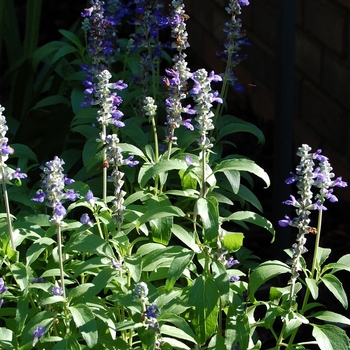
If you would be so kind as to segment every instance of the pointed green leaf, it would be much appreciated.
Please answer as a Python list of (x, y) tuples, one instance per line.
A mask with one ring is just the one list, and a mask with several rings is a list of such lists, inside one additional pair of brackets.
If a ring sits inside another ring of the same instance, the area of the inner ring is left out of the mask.
[(269, 231), (273, 236), (273, 241), (274, 239), (275, 231), (271, 222), (265, 218), (260, 215), (250, 211), (240, 211), (234, 213), (227, 217), (222, 219), (223, 222), (228, 221), (238, 221), (236, 222), (242, 221), (252, 223)]
[(185, 214), (181, 209), (174, 206), (164, 206), (162, 207), (156, 208), (149, 210), (144, 214), (139, 217), (136, 224), (136, 228), (139, 229), (141, 225), (142, 225), (154, 219), (158, 219), (166, 217), (171, 217), (175, 216), (179, 217), (183, 217), (186, 215)]
[(60, 29), (59, 32), (65, 37), (73, 43), (78, 49), (82, 47), (81, 41), (79, 39), (75, 34), (70, 31), (62, 29)]
[(53, 239), (46, 237), (42, 237), (34, 242), (29, 248), (27, 251), (26, 256), (26, 265), (29, 266), (35, 261), (36, 261), (42, 252), (52, 245), (56, 243)]
[(258, 288), (272, 278), (284, 273), (290, 273), (291, 270), (289, 266), (279, 261), (276, 260), (272, 261), (267, 261), (261, 264), (256, 268), (252, 271), (250, 278), (250, 285), (249, 298), (251, 302), (255, 301), (254, 295)]
[(231, 170), (245, 171), (250, 172), (261, 178), (261, 179), (265, 181), (266, 185), (268, 188), (270, 184), (270, 180), (268, 174), (259, 166), (253, 161), (249, 159), (243, 158), (234, 158), (232, 159), (228, 159), (224, 160), (217, 165), (213, 170), (214, 174), (221, 171), (221, 172)]
[(175, 236), (183, 243), (186, 245), (195, 252), (198, 253), (200, 252), (200, 249), (198, 245), (195, 240), (195, 234), (196, 233), (187, 231), (185, 228), (179, 225), (175, 224), (173, 224), (172, 231)]
[(312, 334), (321, 350), (331, 350), (350, 349), (350, 343), (345, 331), (338, 327), (331, 325), (320, 325), (312, 324), (313, 328)]
[(217, 305), (219, 297), (219, 293), (215, 283), (211, 277), (200, 275), (190, 287), (189, 300), (189, 304), (195, 307), (194, 315), (192, 320), (201, 343), (205, 343), (214, 333), (217, 327), (217, 320), (218, 310)]
[(132, 254), (134, 255), (129, 255), (124, 257), (124, 260), (125, 264), (129, 271), (131, 276), (135, 282), (138, 282), (139, 281), (141, 277), (142, 267), (142, 257), (138, 254)]
[(318, 297), (319, 289), (317, 284), (315, 280), (311, 278), (305, 278), (305, 281), (309, 289), (314, 300), (316, 300)]
[(231, 186), (233, 193), (237, 194), (239, 190), (240, 186), (240, 172), (236, 170), (224, 170), (223, 172), (225, 175)]
[(162, 159), (161, 161), (148, 168), (145, 172), (141, 174), (141, 172), (139, 173), (139, 177), (138, 181), (142, 189), (143, 188), (144, 188), (149, 180), (154, 176), (173, 170), (185, 170), (189, 167), (188, 166), (186, 162), (181, 160), (170, 160)]
[(181, 276), (183, 272), (192, 259), (194, 254), (193, 252), (186, 250), (182, 250), (184, 251), (175, 256), (169, 268), (168, 273), (167, 279), (165, 284), (165, 288), (167, 292), (171, 291), (175, 283)]
[(57, 343), (55, 345), (52, 349), (53, 350), (68, 350), (66, 349), (73, 350), (81, 350), (81, 349), (80, 345), (76, 339), (73, 335), (71, 335), (67, 337), (69, 338), (65, 338), (60, 341)]
[(219, 228), (219, 223), (218, 202), (213, 196), (209, 198), (199, 198), (196, 204), (196, 212), (201, 216), (203, 228), (204, 243), (212, 247), (216, 247)]
[(93, 314), (89, 307), (84, 304), (79, 304), (75, 306), (70, 306), (69, 309), (73, 317), (75, 323), (86, 343), (89, 348), (93, 348), (97, 344), (98, 340), (97, 324)]
[(35, 104), (35, 106), (31, 109), (36, 109), (59, 104), (64, 104), (69, 105), (69, 100), (63, 96), (59, 95), (53, 95), (55, 96), (50, 96), (43, 99)]
[(92, 234), (80, 234), (74, 236), (74, 239), (71, 238), (66, 245), (64, 249), (65, 252), (68, 253), (75, 251), (96, 254), (102, 256), (106, 256), (113, 260), (114, 254), (112, 248), (100, 237), (96, 235)]
[(325, 274), (325, 275), (321, 277), (321, 279), (324, 284), (327, 288), (338, 300), (343, 306), (346, 310), (348, 307), (348, 300), (342, 284), (339, 279), (335, 276), (331, 274)]
[(334, 312), (328, 311), (321, 311), (313, 314), (311, 316), (326, 322), (328, 323), (341, 324), (345, 325), (350, 326), (350, 319), (340, 314)]
[(23, 264), (19, 262), (18, 263), (12, 264), (11, 267), (12, 273), (18, 285), (22, 291), (26, 289), (28, 286), (28, 281), (29, 275), (27, 267)]

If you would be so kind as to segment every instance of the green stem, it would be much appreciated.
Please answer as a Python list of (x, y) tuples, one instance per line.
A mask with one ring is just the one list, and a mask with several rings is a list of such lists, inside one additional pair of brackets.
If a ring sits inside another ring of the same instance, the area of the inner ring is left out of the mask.
[[(8, 230), (10, 236), (11, 246), (14, 251), (16, 249), (14, 239), (12, 224), (10, 211), (9, 202), (6, 184), (5, 183), (5, 175), (3, 166), (1, 166), (2, 186), (3, 190), (4, 202), (6, 213), (7, 220)], [(2, 162), (1, 158), (0, 161), (1, 162)]]
[[(103, 169), (103, 189), (102, 187), (103, 199), (104, 203), (108, 202), (107, 201), (107, 167), (103, 166), (102, 171)], [(102, 125), (102, 133), (104, 140), (106, 137), (106, 126), (104, 125)], [(103, 150), (103, 162), (105, 161), (106, 157), (106, 147), (104, 147)]]
[[(317, 227), (317, 231), (316, 235), (314, 252), (313, 257), (312, 265), (310, 273), (309, 278), (313, 279), (316, 269), (317, 259), (317, 255), (319, 246), (321, 230), (322, 220), (322, 215), (323, 211), (319, 210), (318, 220)], [(302, 307), (300, 313), (302, 315), (304, 315), (306, 307), (307, 307), (309, 298), (311, 293), (309, 288), (307, 287), (304, 297)], [(298, 330), (298, 328), (296, 328), (293, 332), (289, 340), (288, 344), (289, 346), (294, 343), (293, 342)]]
[(200, 198), (205, 198), (206, 196), (206, 173), (205, 169), (206, 163), (206, 154), (205, 149), (202, 149), (201, 156), (202, 154), (202, 185), (201, 189)]
[(64, 278), (63, 263), (62, 244), (62, 238), (60, 224), (57, 224), (57, 238), (58, 248), (59, 262), (59, 266), (61, 282), (61, 287), (63, 291), (63, 296), (65, 300), (66, 298), (65, 285)]

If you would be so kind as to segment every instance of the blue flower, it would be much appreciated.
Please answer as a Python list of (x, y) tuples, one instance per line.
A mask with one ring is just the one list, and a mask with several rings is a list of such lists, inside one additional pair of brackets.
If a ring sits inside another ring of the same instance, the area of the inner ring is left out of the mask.
[(88, 225), (92, 227), (93, 225), (92, 221), (88, 214), (86, 213), (82, 214), (82, 215), (80, 219), (80, 222), (84, 225)]
[(57, 282), (56, 282), (54, 287), (51, 290), (51, 291), (54, 296), (62, 296), (63, 294), (63, 289), (59, 286), (58, 286)]
[(8, 290), (8, 288), (6, 285), (5, 287), (5, 283), (3, 279), (3, 278), (0, 277), (0, 294), (1, 294)]
[(230, 282), (236, 282), (240, 280), (240, 277), (238, 276), (231, 276), (229, 279)]
[(46, 332), (46, 330), (44, 326), (40, 326), (40, 325), (34, 330), (33, 334), (34, 340), (33, 338), (33, 343), (32, 346), (33, 344), (33, 348), (38, 341)]

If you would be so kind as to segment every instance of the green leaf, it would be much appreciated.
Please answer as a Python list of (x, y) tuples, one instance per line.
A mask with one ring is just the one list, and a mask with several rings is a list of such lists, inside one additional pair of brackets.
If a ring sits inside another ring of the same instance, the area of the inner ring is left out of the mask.
[(165, 334), (165, 335), (169, 335), (172, 337), (180, 338), (180, 339), (189, 341), (193, 343), (196, 343), (196, 341), (193, 337), (189, 335), (181, 329), (178, 328), (173, 326), (167, 325), (162, 325), (160, 329), (162, 335)]
[(273, 235), (273, 239), (272, 242), (274, 239), (275, 231), (271, 222), (265, 218), (260, 215), (250, 211), (239, 211), (232, 214), (227, 217), (222, 219), (222, 222), (229, 221), (233, 221), (237, 222), (242, 221), (252, 223), (267, 230)]
[(240, 172), (237, 170), (224, 170), (223, 172), (225, 175), (231, 186), (233, 193), (237, 194), (239, 190), (240, 186)]
[(219, 228), (219, 223), (218, 202), (213, 196), (209, 198), (199, 198), (196, 204), (195, 212), (196, 212), (201, 216), (203, 228), (204, 243), (214, 248), (216, 247)]
[(12, 157), (23, 158), (27, 158), (34, 161), (36, 163), (38, 163), (38, 160), (36, 155), (28, 146), (21, 144), (11, 144), (11, 146), (14, 150), (14, 155), (13, 153)]
[(29, 266), (35, 261), (36, 261), (42, 252), (52, 245), (56, 243), (53, 239), (46, 237), (42, 237), (34, 242), (29, 248), (27, 251), (26, 256), (26, 265)]
[(196, 253), (198, 253), (201, 251), (198, 245), (195, 240), (195, 234), (196, 233), (187, 231), (185, 228), (179, 225), (175, 224), (173, 224), (172, 231), (175, 236), (183, 243), (186, 245)]
[(56, 53), (52, 59), (52, 64), (59, 60), (63, 57), (71, 53), (73, 53), (77, 52), (77, 49), (74, 47), (69, 45), (65, 45), (65, 46), (59, 49)]
[(89, 253), (96, 254), (102, 256), (106, 256), (111, 259), (115, 259), (114, 254), (112, 248), (100, 237), (94, 234), (89, 234), (81, 234), (72, 236), (63, 249), (66, 253), (70, 253), (74, 251)]
[(69, 40), (79, 49), (83, 46), (82, 45), (79, 39), (75, 34), (70, 31), (62, 29), (61, 29), (59, 30), (58, 30), (61, 34)]
[(8, 329), (3, 327), (0, 327), (0, 345), (1, 349), (6, 350), (13, 350), (18, 349), (16, 338), (11, 330)]
[(144, 173), (139, 172), (139, 176), (138, 183), (140, 184), (141, 188), (144, 188), (149, 180), (153, 177), (162, 173), (167, 173), (168, 171), (175, 170), (185, 170), (189, 167), (185, 161), (177, 160), (172, 160), (162, 159), (161, 161), (148, 168)]
[(235, 252), (239, 250), (242, 247), (243, 243), (244, 236), (243, 233), (237, 232), (233, 233), (226, 233), (223, 238), (222, 241), (222, 245), (230, 252)]
[(320, 325), (312, 324), (313, 328), (312, 334), (321, 350), (332, 350), (349, 349), (350, 347), (349, 339), (347, 336), (345, 331), (338, 327), (331, 325)]
[(163, 206), (163, 207), (151, 209), (144, 214), (139, 217), (136, 224), (136, 228), (139, 229), (141, 225), (150, 221), (150, 220), (163, 218), (166, 217), (172, 217), (174, 216), (183, 217), (186, 215), (185, 214), (181, 209), (174, 206)]
[[(246, 132), (251, 134), (257, 137), (259, 142), (259, 143), (264, 144), (265, 142), (265, 138), (261, 130), (253, 124), (232, 116), (223, 116), (222, 118), (227, 121), (228, 119), (234, 122), (226, 123), (220, 127), (219, 128), (220, 132), (219, 130), (218, 140), (222, 139), (226, 135), (235, 133), (240, 132)], [(224, 117), (228, 117), (227, 120), (226, 118)]]
[(261, 179), (265, 181), (266, 185), (268, 188), (270, 184), (270, 180), (268, 174), (259, 166), (253, 161), (249, 159), (243, 158), (236, 158), (232, 159), (228, 159), (224, 160), (217, 165), (215, 167), (213, 171), (215, 175), (216, 172), (222, 172), (232, 170), (245, 171), (250, 172), (261, 178)]
[(35, 104), (35, 106), (31, 109), (36, 109), (59, 104), (64, 104), (69, 105), (70, 103), (68, 99), (61, 95), (53, 95), (55, 96), (50, 96), (43, 99)]
[(289, 266), (279, 261), (275, 260), (271, 261), (271, 260), (263, 263), (253, 270), (250, 277), (250, 285), (249, 298), (251, 302), (255, 301), (254, 295), (258, 288), (272, 278), (284, 273), (290, 273), (291, 270)]
[(217, 327), (217, 323), (218, 309), (217, 305), (219, 297), (219, 293), (215, 283), (210, 276), (200, 275), (190, 287), (189, 298), (189, 304), (194, 306), (195, 308), (194, 314), (192, 320), (201, 344), (205, 343), (214, 333)]
[(311, 315), (311, 317), (314, 317), (327, 323), (341, 324), (350, 326), (350, 319), (340, 314), (334, 312), (328, 311), (319, 311), (321, 312), (317, 312)]
[(316, 259), (319, 266), (323, 266), (322, 265), (326, 260), (329, 256), (331, 252), (331, 249), (327, 248), (318, 247)]
[(129, 271), (131, 276), (135, 282), (138, 282), (139, 281), (141, 277), (142, 267), (142, 258), (141, 256), (137, 254), (132, 254), (134, 255), (129, 255), (124, 257), (124, 260), (125, 264)]
[(325, 274), (325, 275), (321, 277), (321, 279), (324, 284), (331, 293), (335, 296), (345, 309), (349, 308), (348, 307), (348, 301), (347, 296), (343, 288), (343, 286), (339, 279), (335, 276), (331, 274)]
[(75, 306), (70, 306), (69, 309), (73, 317), (75, 323), (77, 327), (81, 333), (86, 343), (89, 348), (93, 348), (97, 344), (98, 340), (97, 324), (93, 314), (89, 307), (83, 304), (79, 304)]
[(55, 346), (51, 349), (54, 350), (64, 350), (68, 349), (71, 350), (81, 350), (81, 349), (80, 345), (73, 335), (69, 335), (68, 338), (65, 338), (55, 344)]
[(315, 280), (311, 278), (305, 278), (305, 281), (309, 289), (314, 300), (316, 300), (318, 297), (319, 289), (317, 284)]
[(28, 312), (29, 308), (28, 305), (29, 301), (27, 297), (23, 296), (22, 296), (17, 299), (16, 317), (16, 334), (21, 334), (28, 316)]
[(188, 265), (192, 260), (194, 253), (190, 251), (185, 250), (175, 256), (169, 268), (168, 273), (168, 274), (165, 285), (165, 289), (168, 293), (172, 289), (175, 283), (181, 276), (183, 272)]
[[(151, 228), (152, 236), (153, 241), (166, 245), (168, 244), (171, 237), (173, 221), (173, 216), (167, 216), (162, 218), (156, 218), (149, 221), (149, 224)], [(147, 209), (146, 213), (147, 213), (155, 209), (162, 211), (163, 206), (167, 206), (171, 207), (171, 202), (166, 196), (162, 195), (163, 196), (154, 196), (148, 200), (147, 205)]]
[(22, 263), (19, 262), (11, 265), (12, 274), (21, 290), (24, 291), (28, 286), (28, 281), (29, 275), (27, 267)]

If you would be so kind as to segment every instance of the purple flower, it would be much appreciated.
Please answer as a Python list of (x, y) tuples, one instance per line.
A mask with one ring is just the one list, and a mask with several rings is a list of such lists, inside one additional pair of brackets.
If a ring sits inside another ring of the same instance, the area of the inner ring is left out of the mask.
[(159, 310), (157, 305), (154, 302), (149, 304), (146, 310), (146, 317), (152, 318), (156, 318), (158, 313), (159, 313)]
[(45, 195), (42, 189), (39, 189), (36, 193), (36, 197), (31, 198), (32, 201), (43, 203), (45, 199)]
[(327, 210), (327, 209), (323, 204), (321, 200), (317, 200), (315, 204), (314, 203), (314, 208), (317, 210)]
[(11, 148), (11, 147), (7, 145), (7, 142), (3, 142), (1, 146), (1, 153), (2, 155), (6, 155), (13, 154), (14, 152), (13, 148)]
[(51, 290), (52, 294), (55, 296), (62, 296), (63, 294), (63, 290), (59, 285), (58, 287), (57, 282), (54, 287)]
[(56, 214), (57, 215), (62, 217), (66, 215), (66, 210), (64, 206), (63, 206), (61, 202), (57, 202), (54, 208), (54, 210)]
[(279, 226), (284, 227), (285, 227), (289, 226), (292, 222), (292, 220), (286, 215), (285, 214), (285, 219), (279, 220), (278, 222)]
[(291, 184), (297, 181), (298, 180), (298, 176), (295, 173), (291, 172), (290, 173), (291, 177), (287, 178), (285, 181), (286, 184)]
[(23, 173), (20, 172), (20, 168), (17, 168), (14, 173), (11, 174), (11, 178), (14, 179), (20, 179), (27, 178), (27, 174)]
[(5, 285), (3, 278), (0, 277), (0, 294), (1, 294), (8, 290), (8, 287), (6, 286)]
[(112, 266), (114, 269), (118, 269), (118, 270), (122, 267), (122, 263), (114, 259), (112, 261)]
[(321, 162), (327, 161), (328, 159), (328, 157), (324, 156), (321, 154), (322, 150), (320, 149), (317, 150), (317, 151), (313, 153), (313, 159), (315, 159)]
[(236, 282), (240, 280), (240, 277), (238, 276), (231, 276), (229, 279), (230, 282)]
[(290, 195), (290, 200), (287, 200), (282, 203), (288, 205), (289, 205), (297, 207), (300, 207), (300, 205), (293, 195)]
[(73, 189), (69, 189), (65, 194), (65, 198), (71, 200), (71, 201), (75, 201), (80, 195), (76, 193), (75, 193)]
[(230, 257), (226, 262), (226, 267), (229, 268), (230, 268), (235, 265), (239, 264), (239, 261), (235, 259), (231, 256)]
[(94, 197), (93, 192), (90, 190), (88, 190), (85, 196), (85, 199), (89, 202), (91, 206), (94, 206), (97, 200), (97, 197)]
[(129, 156), (128, 158), (123, 161), (123, 164), (127, 165), (131, 167), (133, 167), (138, 164), (139, 164), (139, 161), (133, 161), (134, 156)]
[(80, 222), (84, 225), (88, 225), (92, 227), (93, 225), (92, 221), (88, 214), (86, 213), (82, 214), (82, 215), (80, 219)]
[(40, 338), (45, 334), (46, 330), (44, 326), (39, 326), (34, 330), (33, 335), (34, 338), (33, 343), (33, 348), (38, 341), (39, 339)]
[(189, 165), (189, 166), (193, 164), (193, 160), (190, 155), (186, 155), (185, 160), (187, 165)]
[(335, 181), (334, 179), (332, 186), (335, 187), (346, 187), (348, 186), (347, 182), (342, 181), (342, 177), (338, 177)]
[(249, 1), (250, 0), (238, 0), (239, 5), (242, 6), (248, 6), (250, 4)]

